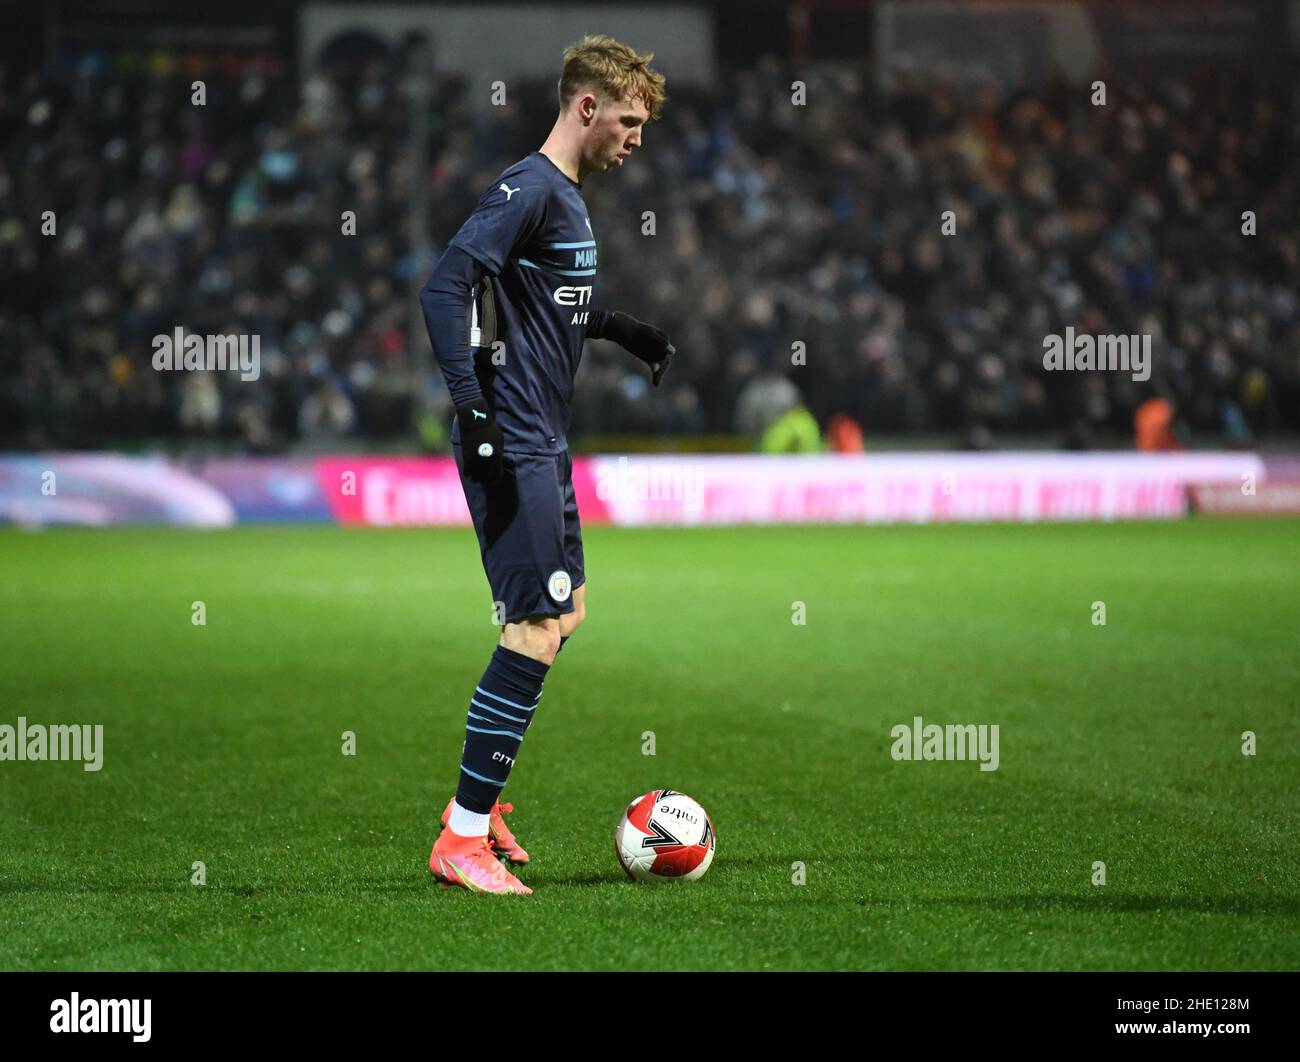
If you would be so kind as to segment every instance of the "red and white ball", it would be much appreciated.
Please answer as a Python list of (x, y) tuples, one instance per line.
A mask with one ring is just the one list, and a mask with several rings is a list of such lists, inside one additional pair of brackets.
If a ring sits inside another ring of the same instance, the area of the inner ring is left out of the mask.
[(702, 877), (712, 863), (716, 842), (712, 822), (702, 807), (688, 795), (668, 789), (647, 792), (630, 803), (615, 831), (615, 848), (622, 866), (633, 880), (646, 882), (689, 881)]

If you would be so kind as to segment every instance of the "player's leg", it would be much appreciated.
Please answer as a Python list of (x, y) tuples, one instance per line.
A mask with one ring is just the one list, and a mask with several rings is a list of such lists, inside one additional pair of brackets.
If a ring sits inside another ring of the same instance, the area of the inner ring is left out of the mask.
[[(528, 544), (517, 543), (512, 555), (518, 562), (530, 557), (531, 565), (523, 562), (512, 569), (513, 581), (503, 576), (492, 584), (502, 584), (507, 616), (498, 647), (535, 662), (534, 667), (550, 667), (569, 632), (576, 628), (574, 616), (581, 612), (583, 597), (573, 587), (585, 578), (571, 473), (572, 465), (567, 453), (550, 457), (542, 455), (512, 458), (520, 507), (527, 521)], [(529, 857), (505, 822), (504, 815), (514, 808), (497, 800), (489, 814), (489, 835), (497, 850), (513, 863), (526, 863)], [(488, 736), (473, 737), (467, 730), (467, 755), (471, 745), (485, 745)], [(462, 773), (461, 786), (472, 797), (474, 783)], [(523, 725), (523, 733), (531, 724), (536, 705)], [(516, 613), (532, 610), (537, 613), (515, 620)], [(496, 762), (513, 769), (513, 760), (501, 759)]]
[[(449, 802), (441, 817), (443, 828), (428, 859), (431, 872), (444, 883), (458, 885), (477, 892), (526, 894), (531, 891), (500, 863), (489, 839), (489, 819), (506, 772), (500, 756), (513, 757), (522, 734), (524, 713), (507, 705), (507, 701), (534, 706), (541, 681), (533, 672), (544, 665), (499, 646), (471, 694), (457, 795)], [(526, 521), (520, 510), (520, 500), (514, 462), (507, 460), (506, 474), (496, 485), (478, 484), (464, 476), (462, 453), (453, 447), (496, 608), (509, 608), (514, 584), (507, 576), (522, 538), (526, 536)], [(467, 782), (474, 790), (465, 793)], [(516, 614), (509, 619), (527, 618)]]
[[(459, 790), (443, 817), (444, 825), (450, 825), (453, 817), (466, 828), (479, 828), (482, 820), (457, 812), (455, 808), (474, 808), (476, 799), (484, 803), (488, 794), (480, 780), (467, 773), (466, 764), (472, 762), (495, 774), (506, 775), (513, 766), (514, 756), (533, 718), (541, 693), (540, 682), (530, 711), (522, 711), (522, 701), (513, 706), (504, 704), (483, 691), (492, 688), (491, 666), (479, 688), (481, 703), (471, 702), (471, 718), (468, 722)], [(499, 646), (547, 668), (552, 663), (560, 645), (560, 623), (566, 617), (538, 616), (504, 624)], [(494, 851), (514, 865), (527, 863), (530, 858), (503, 817), (514, 810), (512, 804), (500, 802), (497, 789), (487, 816), (487, 832)], [(480, 732), (473, 719), (475, 713), (493, 722), (493, 729), (505, 727), (513, 736)], [(515, 691), (522, 697), (533, 692), (516, 684)], [(493, 665), (500, 665), (498, 657), (494, 655)], [(506, 778), (500, 777), (502, 789)]]
[(585, 619), (585, 599), (586, 583), (573, 590), (572, 596), (575, 611), (558, 617), (560, 639), (566, 639), (573, 634)]
[(545, 616), (530, 617), (520, 622), (508, 622), (503, 627), (499, 644), (525, 656), (549, 665), (553, 662), (558, 649), (560, 637), (565, 633), (564, 624), (574, 613), (557, 617)]
[[(494, 599), (504, 611), (503, 635), (470, 699), (457, 793), (442, 816), (445, 828), (430, 859), (432, 868), (442, 849), (450, 850), (496, 842), (502, 853), (516, 863), (528, 858), (505, 827), (499, 798), (541, 697), (545, 677), (559, 644), (559, 615), (573, 610), (563, 556), (562, 498), (556, 485), (552, 459), (511, 454), (501, 483), (486, 487), (462, 478)], [(507, 873), (517, 892), (527, 888)]]

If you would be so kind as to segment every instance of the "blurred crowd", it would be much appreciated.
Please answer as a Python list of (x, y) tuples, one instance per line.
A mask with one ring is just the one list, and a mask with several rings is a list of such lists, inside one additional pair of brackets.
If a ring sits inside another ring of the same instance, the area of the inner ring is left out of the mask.
[[(863, 438), (899, 433), (941, 434), (973, 447), (1010, 443), (1028, 431), (1080, 449), (1131, 436), (1138, 406), (1158, 397), (1184, 432), (1232, 445), (1300, 428), (1300, 85), (1272, 89), (1240, 71), (1145, 85), (1112, 77), (1103, 107), (1084, 88), (1053, 85), (1031, 91), (897, 75), (881, 86), (862, 70), (808, 74), (767, 58), (705, 92), (669, 81), (665, 113), (624, 168), (583, 185), (600, 253), (596, 306), (622, 310), (667, 329), (679, 353), (662, 388), (650, 389), (645, 367), (607, 342), (589, 343), (580, 375), (572, 438), (643, 433), (747, 433), (754, 437), (791, 408)], [(449, 408), (413, 294), (495, 175), (542, 142), (556, 115), (554, 81), (510, 83), (509, 108), (473, 107), (463, 79), (433, 75), (425, 167), (413, 164), (410, 83), (402, 56), (335, 62), (301, 78), (272, 57), (84, 55), (66, 67), (0, 82), (0, 444), (25, 447), (123, 445), (134, 439), (221, 439), (256, 452), (416, 434), (429, 447), (444, 445)], [(1126, 372), (1045, 372), (1042, 339), (1070, 326), (1078, 333), (1152, 335), (1152, 378), (1139, 384)], [(261, 375), (155, 372), (151, 340), (180, 326), (188, 333), (260, 335)], [(428, 202), (427, 232), (410, 232), (412, 197)], [(792, 105), (790, 83), (807, 81), (806, 105)], [(193, 80), (205, 82), (203, 106), (192, 103)]]

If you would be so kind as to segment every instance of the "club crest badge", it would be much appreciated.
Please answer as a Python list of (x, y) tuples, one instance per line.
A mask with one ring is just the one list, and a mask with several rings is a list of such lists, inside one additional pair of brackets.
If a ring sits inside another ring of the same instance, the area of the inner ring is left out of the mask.
[(563, 602), (569, 598), (571, 591), (571, 582), (569, 574), (563, 570), (556, 570), (548, 578), (548, 591), (553, 600), (557, 602)]

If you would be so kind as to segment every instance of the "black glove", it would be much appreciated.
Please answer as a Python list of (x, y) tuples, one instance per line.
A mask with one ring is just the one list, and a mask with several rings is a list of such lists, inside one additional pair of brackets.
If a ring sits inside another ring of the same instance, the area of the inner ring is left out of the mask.
[(503, 468), (503, 433), (484, 400), (456, 407), (460, 430), (463, 464), (466, 475), (473, 481), (485, 484), (493, 484), (501, 479)]
[(647, 363), (652, 368), (652, 384), (657, 387), (670, 364), (675, 348), (664, 331), (656, 327), (642, 322), (621, 311), (615, 311), (605, 316), (600, 335), (594, 337), (607, 339), (617, 342), (637, 358)]

